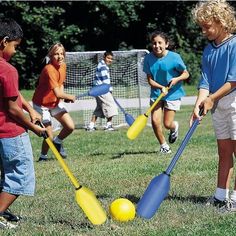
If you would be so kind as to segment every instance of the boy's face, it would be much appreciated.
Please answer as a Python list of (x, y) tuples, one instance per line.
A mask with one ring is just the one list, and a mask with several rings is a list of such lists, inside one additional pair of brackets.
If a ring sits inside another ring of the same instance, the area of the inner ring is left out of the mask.
[(113, 61), (113, 56), (111, 55), (106, 55), (108, 56), (104, 57), (104, 60), (107, 65), (111, 65)]
[(62, 48), (58, 48), (52, 56), (51, 59), (52, 64), (56, 66), (60, 66), (64, 61), (64, 50)]
[(152, 49), (154, 53), (157, 57), (163, 57), (166, 53), (166, 49), (167, 49), (169, 45), (170, 44), (166, 43), (165, 39), (164, 39), (160, 36), (159, 35), (154, 38), (153, 37), (152, 44)]
[(17, 39), (19, 40), (9, 41), (7, 41), (7, 40), (3, 42), (2, 43), (4, 47), (2, 53), (2, 57), (7, 61), (9, 61), (11, 58), (16, 52), (16, 50), (21, 41), (21, 39)]
[(202, 30), (203, 35), (210, 41), (215, 41), (216, 44), (218, 44), (222, 42), (222, 38), (223, 40), (225, 37), (226, 32), (225, 32), (223, 27), (219, 22), (211, 21), (206, 21), (208, 22), (203, 22), (199, 23), (200, 26)]

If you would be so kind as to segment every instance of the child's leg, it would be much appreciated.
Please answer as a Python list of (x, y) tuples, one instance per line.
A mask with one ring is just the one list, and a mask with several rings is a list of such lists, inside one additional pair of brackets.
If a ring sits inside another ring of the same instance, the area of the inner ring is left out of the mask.
[(2, 212), (6, 211), (11, 204), (17, 199), (18, 195), (14, 195), (6, 192), (1, 192), (0, 195), (0, 212)]
[(166, 109), (164, 109), (164, 120), (163, 118), (164, 127), (169, 130), (175, 130), (176, 126), (175, 122), (174, 121), (175, 116), (176, 112), (177, 111)]
[(226, 140), (217, 140), (218, 147), (219, 161), (218, 172), (218, 176), (217, 187), (225, 189), (229, 189), (230, 182), (230, 178), (232, 173), (233, 163), (233, 149), (232, 140), (228, 139), (224, 139)]
[(218, 148), (219, 159), (218, 168), (218, 172), (217, 189), (215, 195), (216, 199), (223, 200), (229, 197), (228, 195), (230, 186), (230, 180), (232, 175), (233, 167), (233, 147), (232, 140), (228, 139), (225, 139), (221, 140), (217, 140)]
[(58, 135), (57, 137), (62, 141), (63, 140), (72, 133), (75, 128), (74, 122), (73, 121), (69, 113), (67, 112), (62, 112), (64, 113), (60, 113), (55, 116), (56, 119), (61, 123), (63, 128), (62, 129)]
[(151, 118), (152, 126), (154, 133), (160, 144), (161, 145), (165, 143), (166, 142), (165, 138), (163, 134), (162, 123), (162, 113), (163, 115), (162, 106), (162, 100), (154, 109), (151, 114)]

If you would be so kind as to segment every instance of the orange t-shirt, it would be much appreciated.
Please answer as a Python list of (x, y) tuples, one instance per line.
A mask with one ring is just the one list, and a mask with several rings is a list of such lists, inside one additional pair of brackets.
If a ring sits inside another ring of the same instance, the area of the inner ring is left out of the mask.
[(40, 106), (44, 106), (49, 108), (53, 108), (57, 106), (59, 102), (59, 100), (55, 95), (53, 89), (57, 87), (61, 87), (63, 84), (66, 78), (66, 64), (64, 63), (57, 68), (53, 65), (51, 64), (47, 64), (43, 69), (40, 75), (39, 82), (39, 83), (34, 93), (32, 101), (37, 105)]

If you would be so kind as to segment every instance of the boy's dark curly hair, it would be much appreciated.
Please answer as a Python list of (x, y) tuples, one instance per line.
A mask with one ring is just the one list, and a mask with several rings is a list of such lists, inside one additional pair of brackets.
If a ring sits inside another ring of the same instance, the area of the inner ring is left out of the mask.
[(24, 38), (23, 37), (23, 31), (19, 24), (14, 20), (10, 18), (6, 18), (2, 17), (4, 18), (0, 18), (0, 39), (6, 38), (7, 41), (11, 41)]

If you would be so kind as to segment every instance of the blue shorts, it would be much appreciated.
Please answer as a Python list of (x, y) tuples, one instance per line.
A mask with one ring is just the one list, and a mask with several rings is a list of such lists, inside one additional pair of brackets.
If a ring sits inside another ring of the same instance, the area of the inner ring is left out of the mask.
[(0, 158), (1, 164), (0, 162), (1, 168), (1, 183), (2, 191), (15, 195), (24, 195), (33, 196), (35, 191), (35, 176), (33, 159), (32, 148), (29, 136), (30, 135), (26, 132), (18, 136), (11, 138), (0, 138), (0, 154), (1, 160)]

